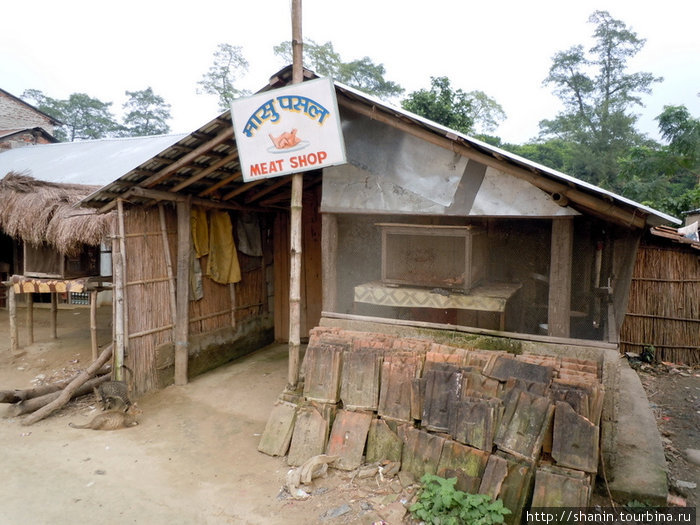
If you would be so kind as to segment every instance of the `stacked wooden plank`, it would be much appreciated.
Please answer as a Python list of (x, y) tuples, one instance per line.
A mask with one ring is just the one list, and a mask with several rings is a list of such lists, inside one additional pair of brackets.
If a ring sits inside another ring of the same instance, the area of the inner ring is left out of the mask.
[(288, 455), (288, 464), (298, 466), (315, 455), (326, 454), (339, 457), (332, 466), (349, 471), (364, 463), (401, 462), (401, 468), (419, 478), (427, 472), (457, 479), (461, 490), (488, 494), (503, 501), (512, 512), (508, 523), (519, 523), (522, 512), (535, 493), (535, 501), (549, 506), (566, 503), (587, 504), (599, 460), (599, 428), (604, 396), (600, 367), (596, 362), (542, 355), (513, 355), (505, 352), (455, 347), (423, 340), (328, 328), (313, 329), (305, 357), (303, 395), (296, 405), (280, 401), (273, 411), (258, 449), (272, 455)]

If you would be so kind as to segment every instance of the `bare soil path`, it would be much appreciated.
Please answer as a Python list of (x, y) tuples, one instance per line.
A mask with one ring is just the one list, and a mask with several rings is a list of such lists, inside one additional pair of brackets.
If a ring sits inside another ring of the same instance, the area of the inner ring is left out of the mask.
[[(372, 523), (377, 517), (369, 512), (371, 504), (351, 503), (351, 511), (335, 518), (322, 520), (321, 515), (356, 498), (355, 486), (339, 472), (317, 483), (317, 496), (301, 502), (280, 496), (288, 469), (284, 459), (270, 457), (256, 451), (259, 439), (276, 398), (286, 384), (287, 345), (273, 345), (197, 378), (184, 387), (172, 386), (137, 401), (143, 412), (140, 426), (110, 432), (72, 429), (68, 422), (86, 423), (99, 411), (92, 395), (73, 402), (45, 420), (31, 426), (21, 426), (21, 418), (0, 418), (0, 462), (4, 473), (0, 497), (0, 525), (57, 525), (82, 523), (175, 525), (349, 523)], [(0, 309), (0, 389), (25, 388), (50, 379), (66, 377), (89, 365), (89, 315), (86, 309), (59, 310), (59, 340), (48, 339), (48, 310), (36, 309), (35, 343), (23, 349), (21, 355), (10, 356), (7, 312)], [(110, 339), (109, 310), (100, 308), (100, 344), (106, 344)], [(24, 327), (20, 325), (20, 339), (25, 342)], [(0, 405), (0, 416), (7, 409)]]

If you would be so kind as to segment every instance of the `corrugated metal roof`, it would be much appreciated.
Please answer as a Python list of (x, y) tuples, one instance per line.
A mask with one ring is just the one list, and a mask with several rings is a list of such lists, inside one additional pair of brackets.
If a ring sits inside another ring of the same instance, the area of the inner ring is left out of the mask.
[(25, 174), (42, 181), (58, 183), (103, 186), (117, 179), (176, 143), (188, 134), (173, 134), (145, 137), (100, 139), (99, 140), (27, 146), (8, 150), (0, 154), (0, 178), (11, 172)]

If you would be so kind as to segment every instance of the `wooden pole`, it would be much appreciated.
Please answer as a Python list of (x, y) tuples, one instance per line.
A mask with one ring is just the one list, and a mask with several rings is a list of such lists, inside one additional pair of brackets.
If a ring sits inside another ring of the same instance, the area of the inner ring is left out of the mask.
[[(58, 300), (58, 296), (56, 292), (51, 293), (51, 310), (50, 323), (51, 335), (52, 339), (57, 339), (57, 322)], [(97, 357), (94, 355), (93, 359)]]
[(548, 308), (548, 335), (568, 338), (570, 334), (572, 265), (574, 226), (572, 217), (552, 219), (552, 227)]
[[(288, 389), (292, 390), (296, 389), (299, 378), (300, 350), (301, 298), (301, 273), (302, 241), (301, 237), (302, 225), (302, 209), (303, 177), (301, 173), (294, 173), (292, 177), (292, 189), (290, 207), (290, 227), (290, 251), (289, 332)], [(292, 51), (293, 55), (292, 74), (292, 84), (301, 83), (303, 79), (303, 54), (301, 0), (292, 0)]]
[(114, 335), (114, 366), (122, 366), (124, 361), (117, 363), (117, 356), (124, 356), (124, 350), (125, 337), (124, 326), (124, 278), (121, 254), (118, 240), (113, 237), (112, 244), (113, 276), (114, 282), (113, 295), (114, 325), (113, 329)]
[(125, 228), (123, 200), (118, 198), (117, 203), (118, 226), (119, 264), (121, 267), (121, 287), (122, 291), (121, 295), (122, 337), (122, 344), (115, 349), (113, 374), (116, 380), (123, 380), (123, 368), (125, 355), (128, 353), (129, 340), (128, 311), (127, 286), (126, 286), (127, 278)]
[(33, 294), (30, 292), (25, 294), (26, 313), (26, 317), (28, 344), (29, 345), (33, 344), (34, 340), (34, 334), (33, 311)]
[(177, 289), (176, 296), (177, 303), (176, 307), (175, 332), (175, 375), (174, 379), (176, 385), (185, 385), (188, 381), (188, 346), (189, 324), (189, 282), (191, 245), (190, 218), (191, 198), (185, 201), (177, 201), (177, 233), (178, 237), (177, 248), (177, 278), (176, 285)]
[(8, 303), (10, 327), (11, 349), (12, 353), (17, 353), (19, 348), (18, 341), (18, 329), (16, 317), (16, 296), (14, 287), (11, 283), (8, 288)]
[(98, 293), (97, 290), (92, 290), (90, 293), (90, 325), (91, 343), (92, 357), (93, 361), (97, 359), (99, 355), (98, 353), (97, 330), (96, 314), (97, 306), (97, 297)]
[(176, 284), (172, 262), (168, 237), (164, 207), (163, 203), (159, 203), (159, 214), (161, 233), (168, 280), (168, 283), (170, 299), (171, 321), (173, 325), (173, 342), (176, 336), (175, 331), (175, 321), (177, 317), (177, 313)]

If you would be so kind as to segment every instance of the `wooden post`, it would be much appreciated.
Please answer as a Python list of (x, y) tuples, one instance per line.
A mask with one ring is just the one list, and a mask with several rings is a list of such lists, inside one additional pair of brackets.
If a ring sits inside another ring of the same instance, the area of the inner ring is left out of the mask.
[(10, 327), (11, 348), (11, 352), (16, 353), (19, 347), (18, 342), (18, 330), (16, 316), (16, 295), (14, 289), (14, 287), (11, 283), (8, 288), (8, 303)]
[(178, 237), (177, 248), (176, 314), (175, 325), (175, 385), (185, 385), (188, 381), (188, 346), (189, 324), (189, 288), (191, 229), (190, 219), (191, 197), (186, 200), (177, 200), (177, 233)]
[(51, 314), (50, 319), (51, 339), (57, 339), (57, 322), (58, 300), (58, 296), (56, 292), (51, 293)]
[(548, 305), (548, 335), (560, 337), (570, 337), (571, 289), (573, 244), (573, 217), (552, 219), (549, 290)]
[(28, 340), (27, 344), (29, 345), (33, 344), (34, 340), (34, 334), (33, 311), (33, 295), (31, 292), (25, 294), (26, 315), (27, 335)]
[(120, 246), (117, 238), (113, 236), (112, 245), (113, 277), (114, 281), (113, 294), (114, 325), (113, 329), (114, 335), (114, 350), (113, 355), (115, 369), (118, 365), (121, 370), (124, 361), (118, 361), (118, 355), (123, 359), (124, 353), (125, 336), (124, 315), (124, 276)]
[(173, 340), (174, 342), (176, 337), (175, 328), (175, 321), (177, 318), (177, 312), (176, 285), (169, 244), (164, 207), (163, 203), (159, 203), (159, 213), (161, 233), (168, 280), (169, 293), (170, 297), (171, 322), (173, 326)]
[(121, 274), (121, 285), (117, 287), (121, 289), (121, 301), (120, 308), (122, 337), (121, 342), (114, 350), (114, 365), (113, 374), (116, 380), (123, 380), (123, 368), (125, 355), (128, 353), (129, 339), (127, 287), (126, 247), (123, 200), (117, 198), (118, 238), (119, 253), (117, 266), (120, 266)]
[(323, 311), (336, 311), (337, 307), (337, 254), (338, 238), (337, 215), (333, 214), (325, 213), (322, 216), (322, 279)]
[[(302, 209), (303, 177), (301, 173), (294, 173), (292, 177), (292, 189), (290, 207), (291, 214), (290, 243), (290, 257), (289, 326), (289, 352), (288, 375), (288, 390), (295, 390), (298, 383), (300, 358), (301, 294), (302, 222)], [(301, 0), (292, 0), (292, 50), (293, 54), (292, 77), (292, 84), (301, 83), (303, 79), (303, 54)]]
[(97, 331), (96, 313), (97, 307), (97, 297), (98, 293), (97, 290), (92, 290), (90, 293), (90, 326), (91, 342), (92, 358), (94, 362), (99, 356), (98, 350)]

